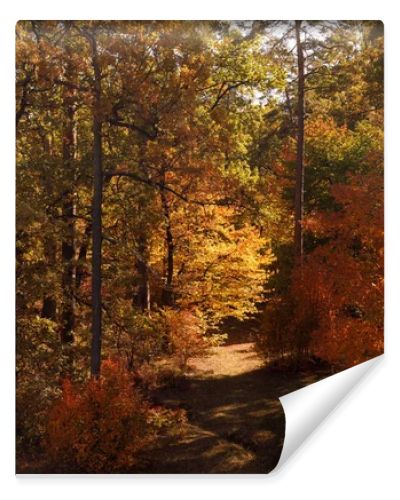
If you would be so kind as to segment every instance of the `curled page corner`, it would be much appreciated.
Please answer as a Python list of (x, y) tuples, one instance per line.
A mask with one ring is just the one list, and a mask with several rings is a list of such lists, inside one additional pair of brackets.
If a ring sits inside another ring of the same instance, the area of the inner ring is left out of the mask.
[(286, 426), (285, 437), (281, 456), (275, 470), (278, 471), (296, 451), (308, 437), (325, 419), (371, 369), (382, 360), (382, 355), (361, 364), (343, 371), (306, 387), (295, 391), (279, 398), (284, 410), (286, 422)]

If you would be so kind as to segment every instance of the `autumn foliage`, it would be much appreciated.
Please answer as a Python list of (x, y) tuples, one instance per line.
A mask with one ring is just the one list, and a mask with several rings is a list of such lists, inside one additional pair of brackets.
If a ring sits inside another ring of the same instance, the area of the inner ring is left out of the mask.
[(166, 329), (170, 352), (174, 356), (179, 367), (183, 369), (186, 365), (189, 357), (196, 356), (204, 354), (209, 346), (204, 333), (204, 326), (201, 319), (194, 312), (188, 311), (175, 311), (167, 308), (165, 315)]
[(370, 21), (286, 21), (18, 21), (16, 29), (16, 278), (17, 463), (32, 465), (31, 457), (42, 456), (50, 471), (126, 472), (139, 468), (142, 454), (183, 421), (182, 413), (153, 405), (160, 391), (171, 387), (190, 370), (192, 357), (204, 357), (235, 329), (255, 343), (267, 364), (276, 364), (282, 370), (323, 365), (327, 373), (357, 364), (383, 352), (383, 33), (381, 23)]
[(55, 403), (49, 414), (46, 441), (46, 450), (51, 463), (60, 471), (78, 471), (87, 473), (112, 472), (128, 472), (138, 462), (138, 453), (153, 442), (159, 430), (171, 424), (178, 425), (183, 418), (183, 413), (170, 412), (152, 407), (145, 401), (138, 388), (134, 385), (131, 374), (118, 361), (104, 361), (101, 379), (91, 379), (77, 388), (68, 380), (64, 380), (61, 400)]
[(380, 354), (383, 349), (383, 203), (382, 177), (378, 174), (362, 177), (352, 177), (350, 184), (332, 185), (331, 192), (339, 207), (335, 211), (328, 213), (321, 212), (315, 213), (306, 220), (306, 228), (315, 235), (325, 240), (304, 258), (304, 262), (293, 272), (290, 288), (285, 298), (271, 300), (264, 313), (263, 328), (264, 333), (260, 337), (260, 345), (271, 358), (293, 359), (297, 362), (312, 355), (324, 360), (334, 366), (348, 367)]
[(352, 178), (350, 184), (332, 186), (333, 196), (341, 208), (335, 214), (321, 215), (310, 222), (310, 226), (322, 236), (328, 238), (328, 242), (313, 252), (295, 280), (297, 296), (305, 298), (305, 306), (310, 302), (318, 311), (318, 324), (311, 336), (311, 346), (318, 355), (330, 362), (345, 366), (350, 366), (381, 353), (383, 349), (383, 195), (382, 176), (379, 171), (372, 175)]

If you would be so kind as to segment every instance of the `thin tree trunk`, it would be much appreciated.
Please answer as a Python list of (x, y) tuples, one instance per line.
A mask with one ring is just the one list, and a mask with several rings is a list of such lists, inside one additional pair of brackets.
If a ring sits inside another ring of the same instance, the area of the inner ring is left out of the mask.
[[(151, 305), (151, 297), (149, 265), (149, 244), (148, 231), (145, 224), (139, 231), (138, 236), (138, 242), (136, 260), (136, 268), (138, 279), (138, 287), (137, 292), (134, 298), (134, 305), (150, 315)], [(140, 168), (145, 178), (150, 180), (145, 164), (146, 150), (146, 146), (148, 141), (147, 137), (140, 136), (138, 139), (139, 150), (138, 161)], [(147, 202), (139, 201), (138, 210), (145, 214), (149, 209), (150, 201), (148, 197)]]
[(295, 232), (294, 236), (295, 258), (300, 264), (303, 254), (303, 231), (302, 227), (304, 206), (304, 118), (305, 98), (304, 69), (304, 55), (301, 40), (301, 25), (302, 21), (295, 21), (298, 70), (298, 95), (297, 118), (298, 122), (297, 131), (297, 145), (296, 168), (295, 201)]
[(95, 36), (93, 33), (90, 37), (92, 52), (92, 62), (94, 73), (94, 98), (93, 121), (93, 187), (92, 210), (92, 334), (91, 357), (91, 375), (97, 378), (100, 374), (101, 360), (102, 326), (102, 296), (101, 292), (102, 282), (102, 185), (103, 181), (102, 160), (102, 122), (100, 114), (101, 112), (101, 74), (98, 60), (97, 45)]
[[(27, 241), (27, 233), (23, 230), (17, 230), (16, 233), (15, 244), (16, 242), (16, 264), (15, 268), (16, 290), (16, 317), (18, 318), (23, 317), (27, 310), (27, 300), (24, 294), (20, 285), (20, 280), (22, 279), (23, 275), (22, 271), (24, 263), (24, 250), (29, 247)], [(43, 306), (42, 308), (42, 314), (43, 312)]]
[(62, 246), (62, 278), (63, 298), (61, 316), (61, 340), (63, 344), (70, 344), (74, 341), (73, 332), (75, 324), (75, 300), (74, 296), (75, 274), (75, 202), (74, 198), (75, 178), (74, 171), (75, 167), (77, 140), (77, 136), (75, 116), (75, 98), (73, 94), (70, 90), (64, 89), (64, 114), (63, 151), (63, 169), (66, 186), (62, 200), (62, 212), (64, 223)]
[(170, 212), (168, 202), (165, 191), (163, 189), (160, 191), (161, 195), (161, 199), (164, 213), (165, 225), (165, 239), (167, 251), (166, 283), (163, 289), (162, 294), (162, 304), (167, 306), (171, 306), (174, 304), (173, 283), (174, 261), (174, 243), (171, 225)]
[[(57, 303), (55, 294), (51, 285), (44, 294), (41, 312), (41, 317), (57, 322)], [(44, 236), (44, 254), (45, 264), (49, 270), (56, 268), (57, 262), (57, 244), (53, 234), (49, 235), (47, 232)], [(53, 154), (53, 147), (51, 135), (45, 135), (43, 146), (46, 154), (51, 158)], [(44, 184), (43, 186), (45, 191), (50, 197), (53, 196), (53, 192), (52, 178), (46, 175), (44, 178)], [(54, 224), (54, 220), (50, 211), (49, 214), (49, 222)]]
[[(41, 317), (52, 320), (52, 321), (56, 321), (57, 311), (57, 304), (55, 296), (52, 291), (48, 290), (48, 292), (44, 295), (43, 300), (41, 313)], [(56, 244), (53, 238), (46, 236), (44, 243), (44, 254), (46, 265), (50, 268), (56, 266), (56, 255), (57, 251)]]
[[(43, 300), (41, 312), (41, 317), (51, 320), (55, 322), (57, 318), (57, 302), (54, 293), (48, 289), (48, 292), (44, 295)], [(47, 236), (44, 243), (44, 253), (46, 265), (50, 267), (56, 266), (56, 254), (57, 250), (55, 241)]]

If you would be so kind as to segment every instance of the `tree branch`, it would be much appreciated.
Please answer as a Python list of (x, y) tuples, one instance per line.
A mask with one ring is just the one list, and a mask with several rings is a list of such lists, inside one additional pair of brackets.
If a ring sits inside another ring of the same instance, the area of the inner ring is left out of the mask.
[(122, 171), (105, 171), (104, 174), (106, 178), (114, 177), (115, 176), (128, 177), (142, 183), (158, 189), (167, 191), (173, 194), (178, 198), (188, 203), (191, 203), (202, 206), (213, 205), (223, 206), (229, 204), (229, 200), (218, 200), (214, 202), (205, 202), (197, 200), (192, 199), (188, 197), (184, 194), (177, 191), (165, 184), (161, 182), (156, 181), (152, 179), (144, 178), (132, 172)]
[[(209, 111), (212, 112), (222, 99), (228, 92), (248, 83), (250, 83), (246, 81), (241, 81), (230, 85), (226, 82), (223, 83), (219, 91), (216, 99), (211, 107)], [(224, 85), (226, 85), (226, 88), (222, 91)]]
[(156, 132), (150, 133), (149, 132), (133, 123), (130, 123), (126, 122), (114, 117), (113, 117), (108, 120), (108, 124), (115, 126), (124, 128), (136, 131), (143, 135), (147, 138), (151, 140), (155, 139), (157, 135), (157, 133)]

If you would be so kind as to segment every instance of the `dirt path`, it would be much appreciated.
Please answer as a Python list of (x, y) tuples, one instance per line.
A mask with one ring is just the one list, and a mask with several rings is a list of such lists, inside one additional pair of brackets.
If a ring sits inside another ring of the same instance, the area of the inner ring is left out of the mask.
[(304, 377), (275, 374), (266, 369), (252, 342), (243, 342), (235, 344), (221, 346), (213, 349), (208, 357), (191, 359), (189, 364), (193, 372), (180, 381), (175, 387), (163, 391), (155, 396), (161, 404), (171, 407), (181, 407), (187, 410), (189, 422), (182, 430), (182, 436), (171, 440), (165, 439), (160, 442), (158, 448), (152, 451), (145, 471), (151, 473), (265, 473), (273, 469), (279, 458), (283, 442), (285, 425), (283, 411), (278, 397), (312, 381)]

